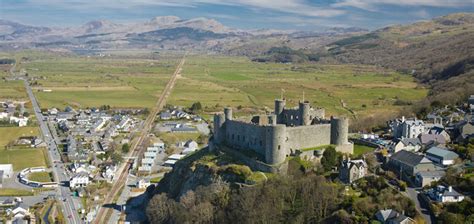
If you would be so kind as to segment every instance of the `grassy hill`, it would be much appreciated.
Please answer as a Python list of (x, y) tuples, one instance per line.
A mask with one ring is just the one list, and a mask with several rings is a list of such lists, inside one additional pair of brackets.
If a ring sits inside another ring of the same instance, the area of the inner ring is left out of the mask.
[(342, 63), (370, 64), (395, 69), (404, 73), (411, 74), (421, 82), (431, 86), (430, 100), (438, 100), (444, 102), (450, 102), (464, 100), (467, 95), (474, 93), (474, 40), (474, 13), (459, 13), (449, 15), (431, 20), (404, 26), (399, 25), (385, 28), (366, 34), (343, 39), (335, 42), (320, 50), (320, 54), (328, 58), (334, 58)]

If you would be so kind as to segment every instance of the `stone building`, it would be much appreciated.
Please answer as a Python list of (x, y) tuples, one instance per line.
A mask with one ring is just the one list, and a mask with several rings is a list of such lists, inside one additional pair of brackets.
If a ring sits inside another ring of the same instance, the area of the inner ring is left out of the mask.
[(328, 147), (332, 145), (340, 152), (349, 153), (353, 153), (353, 144), (348, 141), (348, 119), (332, 117), (328, 120), (324, 118), (326, 112), (321, 108), (312, 108), (307, 101), (300, 102), (298, 107), (290, 109), (285, 108), (286, 103), (285, 99), (277, 99), (275, 102), (275, 109), (274, 113), (268, 115), (254, 116), (249, 122), (234, 120), (232, 114), (232, 108), (225, 108), (224, 114), (220, 113), (214, 116), (214, 134), (212, 143), (215, 147), (224, 146), (236, 151), (249, 152), (256, 154), (260, 161), (266, 164), (273, 165), (281, 164), (285, 161), (287, 157), (293, 154), (297, 151), (309, 150), (317, 147), (321, 148)]
[(405, 119), (405, 117), (400, 118), (402, 119), (398, 119), (391, 121), (389, 125), (391, 129), (393, 137), (396, 139), (399, 138), (416, 138), (421, 134), (426, 133), (426, 128), (424, 122), (415, 118), (411, 119)]
[(347, 183), (347, 184), (351, 183), (356, 180), (365, 177), (367, 174), (367, 167), (368, 169), (366, 162), (363, 160), (351, 160), (350, 159), (342, 161), (341, 166), (339, 172), (339, 178), (343, 183)]

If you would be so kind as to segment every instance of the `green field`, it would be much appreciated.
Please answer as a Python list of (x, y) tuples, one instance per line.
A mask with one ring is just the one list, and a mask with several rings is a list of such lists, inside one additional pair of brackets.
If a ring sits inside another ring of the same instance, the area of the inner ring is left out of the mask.
[(31, 167), (47, 166), (45, 157), (46, 153), (46, 149), (34, 148), (36, 149), (14, 149), (10, 150), (0, 149), (0, 164), (13, 164), (13, 168), (16, 172), (26, 168)]
[(34, 194), (34, 192), (30, 190), (17, 189), (9, 188), (0, 188), (0, 196), (2, 197), (9, 196), (13, 197), (18, 196), (33, 196)]
[(39, 129), (36, 127), (0, 127), (0, 150), (3, 150), (6, 145), (12, 141), (13, 141), (23, 136), (38, 136), (39, 134)]
[[(107, 58), (66, 55), (61, 56), (48, 54), (44, 56), (40, 54), (33, 54), (28, 60), (22, 62), (21, 67), (27, 70), (30, 76), (39, 78), (38, 83), (33, 88), (42, 108), (56, 107), (63, 108), (68, 105), (79, 107), (97, 107), (103, 105), (109, 105), (113, 107), (131, 107), (135, 108), (152, 107), (160, 93), (166, 84), (174, 70), (179, 58), (171, 56), (161, 59), (131, 58), (121, 57)], [(43, 89), (53, 90), (51, 92), (42, 92)]]
[[(328, 114), (351, 114), (350, 110), (359, 115), (364, 115), (374, 112), (392, 112), (398, 108), (394, 103), (397, 99), (408, 101), (415, 101), (423, 98), (428, 93), (426, 89), (418, 88), (412, 77), (372, 66), (354, 65), (287, 64), (269, 63), (257, 63), (243, 57), (219, 57), (189, 56), (183, 70), (183, 76), (178, 82), (170, 99), (171, 104), (190, 106), (193, 102), (200, 101), (204, 107), (213, 108), (217, 106), (268, 107), (272, 110), (275, 98), (279, 98), (283, 89), (288, 106), (296, 106), (298, 101), (302, 99), (304, 94), (305, 99), (311, 102), (313, 106), (324, 107)], [(344, 101), (346, 108), (341, 105)]]
[(28, 175), (28, 179), (32, 181), (43, 182), (49, 182), (53, 181), (49, 172), (33, 172)]
[(197, 138), (201, 135), (198, 133), (162, 133), (158, 136), (165, 144), (169, 145), (174, 144), (178, 142), (186, 141), (191, 139), (192, 140), (197, 140)]
[[(252, 62), (245, 57), (208, 56), (188, 55), (182, 73), (167, 103), (177, 105), (188, 106), (200, 100), (205, 110), (210, 112), (222, 109), (223, 106), (230, 106), (255, 109), (273, 109), (274, 98), (279, 98), (283, 90), (288, 106), (295, 106), (303, 97), (316, 107), (325, 107), (328, 115), (339, 114), (357, 116), (363, 116), (375, 113), (396, 113), (401, 107), (393, 104), (398, 100), (414, 102), (427, 96), (427, 89), (419, 88), (411, 76), (373, 66), (361, 65), (297, 64), (263, 63)], [(39, 78), (36, 94), (42, 107), (56, 107), (63, 108), (67, 105), (82, 107), (92, 107), (106, 104), (115, 107), (151, 107), (164, 87), (178, 62), (180, 56), (172, 55), (164, 55), (153, 59), (143, 56), (126, 56), (122, 55), (102, 58), (81, 56), (45, 54), (32, 52), (28, 60), (21, 63), (20, 67), (27, 70), (30, 76)], [(40, 89), (51, 89), (53, 92), (41, 92)]]
[(371, 152), (375, 150), (375, 148), (369, 147), (364, 145), (360, 145), (354, 144), (354, 153), (353, 155), (357, 157), (358, 156), (366, 153)]

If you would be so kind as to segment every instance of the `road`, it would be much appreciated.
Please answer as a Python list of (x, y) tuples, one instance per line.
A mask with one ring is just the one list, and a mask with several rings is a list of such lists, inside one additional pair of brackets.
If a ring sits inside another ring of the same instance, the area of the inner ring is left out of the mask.
[[(135, 157), (139, 158), (143, 154), (143, 150), (147, 148), (147, 141), (145, 141), (150, 130), (152, 130), (154, 121), (158, 113), (166, 105), (166, 100), (171, 93), (173, 88), (185, 62), (185, 54), (177, 66), (175, 71), (171, 77), (165, 88), (161, 94), (155, 105), (150, 112), (143, 126), (143, 129), (139, 135), (137, 139), (132, 145), (128, 157)], [(128, 160), (125, 165), (121, 167), (119, 178), (113, 184), (112, 188), (104, 200), (103, 206), (100, 208), (94, 221), (94, 223), (98, 224), (107, 223), (109, 218), (113, 213), (113, 206), (114, 200), (120, 192), (126, 182), (129, 171), (134, 161), (132, 160)]]
[[(64, 218), (68, 220), (68, 223), (77, 224), (81, 223), (81, 219), (79, 218), (72, 193), (67, 185), (69, 178), (66, 174), (65, 170), (65, 166), (60, 162), (61, 160), (57, 145), (55, 140), (53, 139), (52, 134), (45, 122), (38, 103), (26, 78), (22, 80), (24, 80), (26, 90), (32, 104), (35, 115), (38, 121), (41, 132), (44, 140), (48, 146), (48, 155), (52, 164), (52, 169), (54, 178), (59, 184), (56, 193), (56, 198), (62, 200), (59, 200), (65, 217)], [(59, 161), (56, 167), (55, 161)]]
[(425, 205), (427, 204), (423, 201), (422, 200), (415, 188), (409, 187), (407, 187), (405, 195), (411, 199), (414, 202), (417, 209), (423, 217), (426, 223), (426, 224), (430, 224), (434, 222), (434, 217), (432, 217), (429, 209), (429, 205)]

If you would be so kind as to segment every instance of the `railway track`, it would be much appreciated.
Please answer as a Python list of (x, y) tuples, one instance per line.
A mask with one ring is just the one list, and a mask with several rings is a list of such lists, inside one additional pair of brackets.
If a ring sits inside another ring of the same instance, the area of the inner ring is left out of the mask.
[[(143, 154), (144, 150), (147, 146), (147, 142), (145, 140), (152, 129), (155, 118), (160, 111), (162, 110), (166, 103), (167, 98), (169, 97), (179, 75), (185, 62), (185, 55), (184, 55), (162, 93), (158, 99), (144, 123), (143, 128), (137, 140), (132, 144), (131, 148), (131, 152), (128, 157), (132, 157), (138, 158)], [(112, 188), (107, 195), (103, 203), (103, 206), (100, 208), (95, 219), (93, 223), (97, 224), (108, 223), (108, 219), (113, 212), (113, 208), (104, 207), (104, 205), (109, 205), (113, 204), (116, 197), (120, 192), (120, 189), (125, 185), (129, 171), (131, 167), (134, 162), (134, 159), (128, 159), (120, 172), (119, 178), (117, 180), (113, 185)]]

